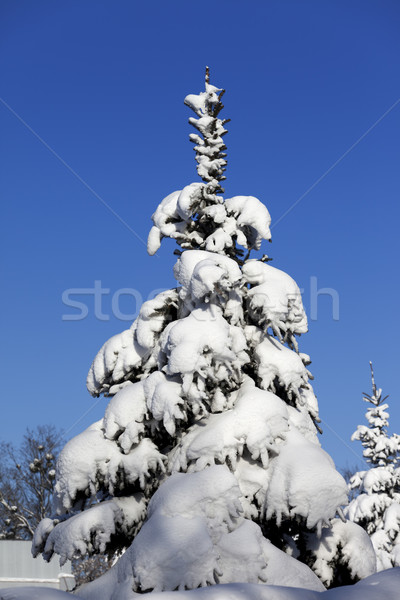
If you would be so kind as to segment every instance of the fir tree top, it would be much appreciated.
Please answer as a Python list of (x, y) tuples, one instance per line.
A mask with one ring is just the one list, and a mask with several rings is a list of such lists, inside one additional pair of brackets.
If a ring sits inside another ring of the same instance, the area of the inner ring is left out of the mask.
[(226, 135), (227, 131), (223, 126), (231, 120), (229, 119), (222, 120), (217, 117), (224, 106), (220, 100), (226, 91), (209, 84), (210, 76), (209, 67), (206, 67), (205, 86), (205, 91), (197, 95), (190, 94), (185, 98), (184, 103), (195, 112), (198, 118), (190, 117), (188, 122), (198, 130), (199, 134), (190, 134), (189, 138), (195, 144), (194, 149), (196, 153), (197, 171), (202, 180), (207, 183), (208, 192), (224, 192), (219, 183), (227, 178), (223, 174), (226, 169), (226, 146), (222, 138)]
[(225, 90), (212, 86), (209, 81), (209, 70), (207, 66), (205, 82), (205, 91), (187, 96), (184, 101), (195, 113), (197, 117), (190, 117), (189, 122), (199, 133), (190, 134), (190, 139), (195, 145), (197, 171), (203, 182), (193, 183), (167, 196), (158, 207), (152, 218), (154, 224), (148, 237), (148, 251), (151, 256), (159, 249), (163, 237), (174, 238), (183, 249), (200, 249), (227, 255), (242, 265), (245, 248), (248, 256), (252, 249), (258, 250), (263, 239), (270, 240), (271, 236), (269, 227), (271, 219), (267, 209), (258, 199), (252, 196), (236, 196), (227, 200), (218, 194), (225, 192), (220, 183), (226, 178), (224, 174), (227, 162), (223, 138), (228, 131), (223, 127), (230, 119), (221, 120), (218, 116), (223, 107), (221, 100)]
[(361, 441), (364, 448), (363, 455), (366, 460), (376, 466), (385, 466), (392, 463), (398, 451), (398, 436), (396, 435), (389, 437), (387, 432), (389, 413), (387, 412), (388, 404), (384, 402), (389, 396), (382, 397), (382, 389), (376, 387), (372, 362), (370, 362), (372, 389), (372, 395), (363, 393), (363, 400), (372, 405), (367, 411), (366, 416), (369, 426), (361, 425), (358, 426), (351, 439)]

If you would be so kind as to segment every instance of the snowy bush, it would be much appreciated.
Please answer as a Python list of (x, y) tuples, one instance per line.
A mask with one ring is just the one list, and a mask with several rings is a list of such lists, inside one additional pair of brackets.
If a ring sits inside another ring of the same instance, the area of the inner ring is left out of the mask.
[[(356, 580), (375, 571), (375, 560), (367, 534), (355, 525), (341, 526), (342, 506), (347, 503), (347, 486), (318, 440), (318, 405), (310, 383), (309, 356), (298, 352), (297, 337), (308, 329), (298, 285), (286, 273), (265, 263), (267, 259), (250, 259), (250, 251), (259, 250), (262, 240), (270, 240), (270, 216), (264, 205), (252, 196), (223, 197), (222, 182), (226, 165), (224, 120), (219, 119), (223, 91), (211, 85), (207, 73), (205, 91), (184, 101), (197, 115), (189, 120), (198, 132), (190, 136), (195, 145), (198, 175), (203, 179), (167, 196), (155, 211), (147, 251), (154, 255), (164, 237), (171, 237), (183, 248), (173, 270), (179, 285), (144, 304), (132, 327), (105, 343), (94, 360), (86, 382), (91, 393), (111, 396), (104, 418), (67, 443), (58, 461), (54, 518), (44, 521), (35, 532), (34, 554), (41, 552), (48, 560), (56, 552), (63, 560), (79, 554), (128, 548), (108, 575), (86, 588), (85, 597), (95, 596), (101, 587), (103, 599), (122, 598), (124, 593), (196, 588), (210, 584), (240, 582), (278, 584), (322, 591), (325, 586)], [(331, 531), (335, 544), (326, 546)]]

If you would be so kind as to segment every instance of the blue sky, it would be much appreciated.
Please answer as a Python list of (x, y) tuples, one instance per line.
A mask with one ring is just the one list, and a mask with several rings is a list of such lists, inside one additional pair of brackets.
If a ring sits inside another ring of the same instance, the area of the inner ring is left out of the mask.
[[(400, 125), (400, 6), (396, 0), (257, 0), (221, 0), (211, 4), (182, 0), (138, 2), (2, 1), (0, 8), (1, 229), (1, 360), (3, 379), (0, 439), (19, 442), (26, 427), (51, 422), (74, 435), (103, 415), (106, 400), (95, 403), (85, 390), (85, 377), (95, 353), (110, 336), (130, 326), (112, 315), (111, 299), (120, 288), (131, 288), (145, 300), (154, 289), (172, 287), (173, 244), (166, 242), (158, 257), (148, 257), (143, 243), (151, 225), (150, 216), (163, 197), (197, 179), (187, 120), (190, 112), (182, 103), (186, 94), (202, 91), (205, 64), (210, 65), (213, 84), (226, 88), (224, 116), (233, 119), (229, 126), (226, 195), (256, 195), (268, 206), (273, 222), (273, 243), (264, 249), (274, 258), (273, 265), (288, 272), (304, 290), (304, 305), (311, 312), (311, 286), (336, 289), (339, 299), (339, 319), (333, 319), (331, 297), (320, 295), (309, 333), (300, 339), (301, 350), (310, 354), (324, 431), (321, 441), (339, 467), (356, 464), (361, 448), (348, 440), (358, 423), (363, 422), (366, 405), (361, 400), (361, 392), (370, 390), (368, 361), (373, 360), (378, 384), (390, 395), (392, 429), (400, 433), (398, 386), (399, 293), (398, 260)], [(95, 280), (111, 291), (102, 298), (103, 321), (95, 317), (93, 296), (87, 296), (88, 316), (81, 321), (65, 321), (61, 316), (78, 312), (62, 303), (63, 291), (72, 288), (93, 288)], [(120, 297), (120, 312), (136, 312), (134, 296)], [(296, 206), (281, 220), (282, 215), (304, 194)], [(116, 218), (99, 197), (127, 224)]]

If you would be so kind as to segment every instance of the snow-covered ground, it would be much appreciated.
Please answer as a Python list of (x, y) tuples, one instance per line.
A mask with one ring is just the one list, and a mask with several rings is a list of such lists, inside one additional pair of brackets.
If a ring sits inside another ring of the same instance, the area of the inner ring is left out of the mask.
[[(152, 593), (147, 595), (131, 593), (112, 600), (131, 600), (137, 597), (152, 595), (152, 600), (362, 600), (398, 600), (400, 593), (400, 568), (393, 568), (373, 575), (352, 586), (345, 586), (322, 592), (318, 592), (304, 589), (256, 584), (230, 584), (211, 586), (190, 591)], [(57, 590), (52, 590), (48, 588), (30, 587), (12, 588), (0, 590), (0, 600), (59, 600), (71, 598), (71, 594)], [(78, 600), (82, 597), (78, 595), (73, 596)], [(101, 594), (96, 600), (102, 600)]]

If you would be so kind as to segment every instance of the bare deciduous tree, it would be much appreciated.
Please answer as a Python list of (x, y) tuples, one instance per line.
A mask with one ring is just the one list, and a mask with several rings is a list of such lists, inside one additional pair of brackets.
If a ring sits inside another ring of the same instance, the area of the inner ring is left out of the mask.
[(51, 514), (51, 503), (55, 470), (56, 457), (63, 443), (63, 437), (62, 432), (51, 425), (41, 425), (33, 429), (27, 429), (20, 446), (16, 448), (14, 444), (0, 443), (0, 539), (31, 539), (35, 529), (40, 520)]

